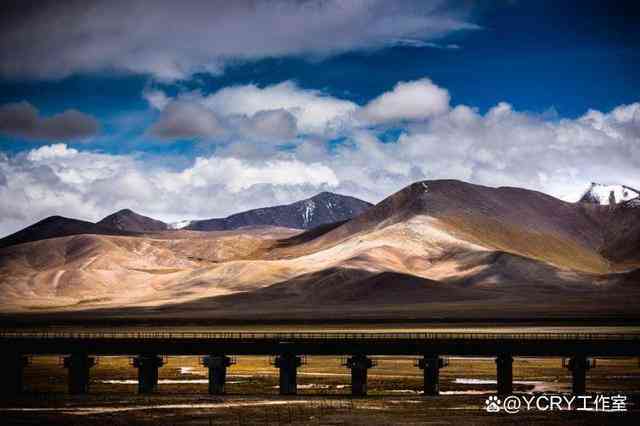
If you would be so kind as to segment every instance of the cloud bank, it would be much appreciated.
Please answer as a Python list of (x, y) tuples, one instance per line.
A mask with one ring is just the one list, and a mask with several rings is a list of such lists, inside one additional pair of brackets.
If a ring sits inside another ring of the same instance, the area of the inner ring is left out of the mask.
[(121, 72), (149, 74), (160, 80), (185, 79), (198, 72), (219, 73), (228, 62), (294, 55), (326, 56), (356, 49), (373, 49), (395, 44), (400, 40), (411, 39), (417, 44), (436, 39), (455, 31), (477, 28), (466, 21), (467, 11), (456, 2), (439, 0), (403, 0), (391, 2), (380, 0), (276, 0), (266, 1), (244, 0), (186, 0), (182, 1), (158, 0), (151, 3), (144, 0), (119, 0), (51, 1), (10, 1), (0, 21), (0, 75), (11, 78), (58, 79), (74, 74), (116, 70)]
[[(375, 203), (412, 182), (424, 179), (452, 178), (492, 186), (517, 186), (538, 190), (575, 202), (592, 181), (640, 186), (640, 103), (622, 105), (607, 112), (592, 110), (575, 119), (550, 119), (546, 116), (516, 110), (504, 101), (483, 113), (467, 105), (451, 105), (448, 91), (425, 78), (411, 82), (401, 82), (364, 105), (301, 88), (290, 82), (262, 88), (250, 85), (228, 87), (212, 94), (186, 93), (174, 99), (159, 91), (146, 99), (160, 110), (158, 120), (149, 130), (165, 138), (233, 136), (210, 154), (198, 156), (187, 167), (171, 168), (167, 158), (156, 159), (132, 154), (120, 155), (93, 152), (84, 144), (81, 149), (64, 144), (50, 144), (12, 156), (0, 154), (0, 233), (7, 234), (54, 213), (95, 221), (120, 208), (129, 208), (166, 221), (224, 216), (250, 208), (292, 202), (326, 190), (353, 195)], [(276, 142), (289, 138), (291, 142), (286, 150)], [(391, 129), (395, 135), (391, 141), (386, 132)]]

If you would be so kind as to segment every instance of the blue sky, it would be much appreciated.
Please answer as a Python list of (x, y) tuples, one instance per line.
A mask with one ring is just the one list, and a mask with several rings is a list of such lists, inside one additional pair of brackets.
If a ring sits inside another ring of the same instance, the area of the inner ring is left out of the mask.
[[(325, 189), (346, 192), (375, 202), (413, 180), (425, 178), (457, 178), (490, 185), (517, 185), (541, 190), (563, 198), (575, 196), (592, 180), (621, 180), (638, 186), (639, 144), (640, 33), (637, 29), (640, 6), (634, 1), (495, 1), (303, 2), (279, 0), (263, 8), (214, 2), (189, 1), (178, 11), (168, 1), (152, 4), (140, 0), (132, 3), (91, 1), (82, 6), (65, 2), (41, 2), (26, 8), (26, 2), (9, 2), (0, 36), (0, 160), (0, 197), (22, 200), (1, 212), (9, 218), (0, 229), (11, 230), (50, 213), (96, 220), (114, 206), (131, 207), (167, 220), (224, 215), (249, 207), (291, 201)], [(115, 178), (125, 186), (102, 202), (89, 194)], [(126, 187), (139, 184), (159, 193), (164, 202), (149, 203), (146, 195)], [(206, 171), (205, 161), (229, 172), (250, 170), (250, 178), (240, 172), (230, 178)], [(163, 180), (166, 173), (176, 173), (172, 181), (185, 180), (183, 189), (173, 188)], [(307, 177), (291, 182), (280, 179), (289, 169)], [(223, 199), (225, 208), (203, 202), (214, 193)], [(193, 202), (176, 202), (175, 191), (188, 193)], [(103, 170), (90, 169), (96, 163), (105, 165)], [(126, 9), (131, 19), (118, 19)], [(500, 153), (511, 153), (506, 164)], [(122, 170), (110, 164), (129, 164)], [(38, 196), (23, 188), (29, 184)]]

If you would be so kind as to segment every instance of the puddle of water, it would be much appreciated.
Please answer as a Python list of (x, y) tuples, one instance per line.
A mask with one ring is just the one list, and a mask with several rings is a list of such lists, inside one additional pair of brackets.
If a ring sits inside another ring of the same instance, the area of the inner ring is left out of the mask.
[(440, 391), (440, 395), (478, 395), (493, 394), (496, 392), (492, 391), (470, 390), (466, 390), (462, 391)]
[[(298, 384), (297, 387), (299, 389), (328, 389), (332, 386), (331, 385), (317, 384), (311, 383), (313, 384)], [(272, 386), (272, 388), (277, 389), (280, 387), (278, 386)]]
[[(542, 381), (515, 380), (512, 384), (529, 385), (534, 386), (525, 393), (529, 394), (550, 391), (561, 391), (567, 387), (564, 385), (552, 382)], [(496, 385), (498, 381), (490, 379), (459, 378), (455, 378), (454, 383), (458, 384), (481, 385)], [(488, 393), (485, 391), (478, 391), (484, 393)], [(469, 392), (477, 392), (473, 390)]]
[[(157, 384), (208, 384), (208, 379), (159, 379)], [(105, 384), (138, 384), (138, 380), (117, 380), (101, 380), (100, 383)], [(226, 381), (227, 384), (235, 384), (246, 383), (246, 381)]]
[(195, 374), (194, 371), (194, 367), (180, 367), (179, 370), (180, 374), (183, 375), (188, 375)]
[(463, 378), (456, 378), (453, 383), (460, 384), (476, 384), (474, 385), (483, 384), (497, 384), (497, 380), (485, 379)]

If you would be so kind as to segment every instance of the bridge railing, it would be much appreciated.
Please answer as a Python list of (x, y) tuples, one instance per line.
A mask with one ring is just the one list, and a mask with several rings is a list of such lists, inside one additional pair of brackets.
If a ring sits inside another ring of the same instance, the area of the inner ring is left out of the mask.
[(81, 331), (77, 332), (59, 331), (0, 331), (0, 339), (156, 339), (161, 340), (186, 339), (232, 341), (243, 341), (276, 340), (280, 341), (347, 340), (362, 340), (366, 341), (385, 340), (391, 341), (404, 340), (412, 341), (455, 340), (538, 340), (589, 341), (640, 341), (640, 334), (634, 333), (585, 333), (497, 332), (486, 333), (480, 332), (330, 332), (213, 332), (139, 331)]

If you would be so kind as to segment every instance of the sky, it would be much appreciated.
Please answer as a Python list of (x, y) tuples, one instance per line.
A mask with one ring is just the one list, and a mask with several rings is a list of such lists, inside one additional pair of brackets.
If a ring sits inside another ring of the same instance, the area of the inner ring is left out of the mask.
[(5, 1), (0, 16), (0, 236), (7, 235), (48, 216), (57, 215), (95, 221), (123, 207), (166, 221), (220, 217), (252, 208), (294, 202), (325, 190), (355, 196), (376, 203), (414, 181), (429, 179), (457, 179), (489, 186), (516, 186), (541, 191), (568, 201), (576, 201), (592, 181), (640, 186), (640, 7), (636, 1), (488, 1), (276, 0), (200, 1), (138, 0), (34, 1)]

